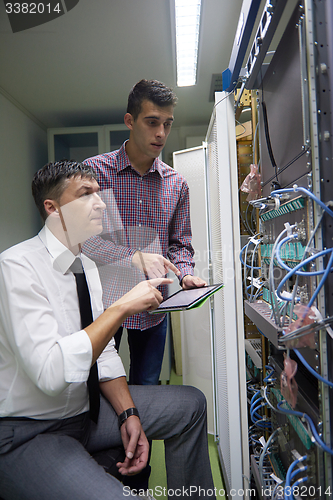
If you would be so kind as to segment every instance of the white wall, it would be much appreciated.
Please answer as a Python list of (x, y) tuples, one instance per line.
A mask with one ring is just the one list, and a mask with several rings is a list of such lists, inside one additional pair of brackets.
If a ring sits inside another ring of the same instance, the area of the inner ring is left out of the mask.
[[(173, 126), (172, 128), (165, 147), (163, 151), (163, 161), (172, 167), (173, 163), (173, 152), (183, 150), (188, 147), (192, 147), (201, 146), (205, 138), (207, 131), (208, 123), (200, 126), (195, 126), (179, 127)], [(177, 119), (176, 112), (177, 110), (175, 110), (175, 116)]]
[(0, 93), (0, 173), (1, 183), (0, 206), (0, 252), (13, 245), (36, 234), (41, 223), (31, 195), (31, 183), (33, 174), (47, 162), (47, 133), (25, 113), (3, 95)]

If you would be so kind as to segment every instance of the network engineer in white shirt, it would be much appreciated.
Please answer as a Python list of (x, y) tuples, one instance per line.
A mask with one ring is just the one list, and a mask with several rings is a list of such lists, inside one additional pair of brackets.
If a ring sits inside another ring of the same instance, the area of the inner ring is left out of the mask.
[[(81, 245), (87, 238), (102, 232), (102, 213), (105, 206), (99, 195), (99, 187), (92, 168), (73, 161), (62, 161), (46, 165), (35, 174), (32, 185), (34, 200), (46, 224), (38, 235), (7, 250), (0, 255), (0, 498), (6, 500), (85, 500), (124, 499), (124, 486), (91, 457), (98, 452), (123, 445), (126, 457), (117, 464), (119, 475), (137, 474), (146, 464), (148, 457), (148, 439), (164, 439), (169, 490), (181, 498), (215, 497), (207, 447), (206, 404), (203, 394), (193, 387), (177, 386), (128, 386), (123, 365), (114, 346), (113, 336), (125, 319), (133, 314), (158, 307), (163, 298), (156, 286), (171, 282), (166, 278), (143, 281), (103, 312), (102, 291), (97, 268), (91, 260), (81, 253)], [(77, 256), (81, 261), (89, 288), (93, 322), (82, 330), (76, 283), (71, 267)], [(96, 361), (98, 365), (100, 397), (100, 409), (97, 423), (90, 420), (87, 381), (91, 367)]]

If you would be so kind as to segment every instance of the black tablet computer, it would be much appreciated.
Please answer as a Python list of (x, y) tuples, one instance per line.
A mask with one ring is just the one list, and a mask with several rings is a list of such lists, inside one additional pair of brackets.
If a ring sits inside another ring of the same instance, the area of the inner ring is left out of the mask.
[(214, 285), (210, 285), (198, 288), (194, 288), (187, 290), (180, 290), (176, 292), (162, 302), (156, 310), (150, 311), (149, 310), (150, 314), (163, 313), (172, 311), (183, 310), (188, 310), (192, 309), (196, 307), (200, 307), (206, 300), (210, 296), (216, 292), (223, 287), (223, 284), (216, 284)]

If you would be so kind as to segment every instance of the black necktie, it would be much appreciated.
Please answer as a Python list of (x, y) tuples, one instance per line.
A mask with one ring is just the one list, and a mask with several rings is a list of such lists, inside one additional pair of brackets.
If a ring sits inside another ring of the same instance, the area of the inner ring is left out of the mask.
[[(81, 328), (83, 329), (92, 323), (93, 321), (90, 297), (89, 291), (85, 275), (82, 266), (81, 259), (76, 258), (70, 269), (71, 269), (75, 277), (78, 296), (81, 320)], [(97, 364), (96, 362), (91, 366), (89, 377), (87, 383), (89, 395), (90, 407), (90, 418), (97, 423), (99, 411), (100, 403), (98, 372)]]

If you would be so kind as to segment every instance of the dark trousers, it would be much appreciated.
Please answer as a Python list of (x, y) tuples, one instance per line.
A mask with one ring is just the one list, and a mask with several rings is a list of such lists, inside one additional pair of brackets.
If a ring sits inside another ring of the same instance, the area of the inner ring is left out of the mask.
[[(157, 325), (145, 330), (128, 329), (128, 340), (130, 355), (130, 361), (129, 384), (136, 385), (157, 385), (159, 381), (164, 352), (167, 327), (167, 316), (163, 321)], [(116, 348), (118, 351), (124, 327), (120, 327), (115, 335)]]
[[(129, 490), (114, 477), (110, 475), (92, 458), (91, 453), (121, 445), (121, 438), (116, 415), (110, 404), (101, 396), (101, 409), (97, 425), (90, 421), (87, 414), (64, 420), (14, 420), (0, 419), (0, 495), (5, 500), (123, 500), (125, 496), (129, 496)], [(177, 490), (177, 497), (198, 500), (206, 497), (215, 498), (208, 452), (206, 420), (206, 403), (204, 395), (196, 388), (184, 386), (132, 386), (130, 390), (135, 404), (139, 411), (144, 431), (149, 439), (164, 440), (168, 488), (173, 491)]]
[[(167, 325), (167, 316), (163, 321), (155, 326), (145, 330), (127, 329), (128, 335), (127, 339), (129, 347), (130, 356), (129, 384), (136, 385), (158, 385), (164, 353)], [(137, 490), (142, 489), (147, 490), (151, 471), (150, 461), (151, 449), (150, 450), (148, 464), (140, 474), (130, 477), (124, 479), (124, 483), (130, 487)], [(116, 349), (119, 350), (120, 343), (124, 327), (120, 327), (115, 335), (115, 339)]]

